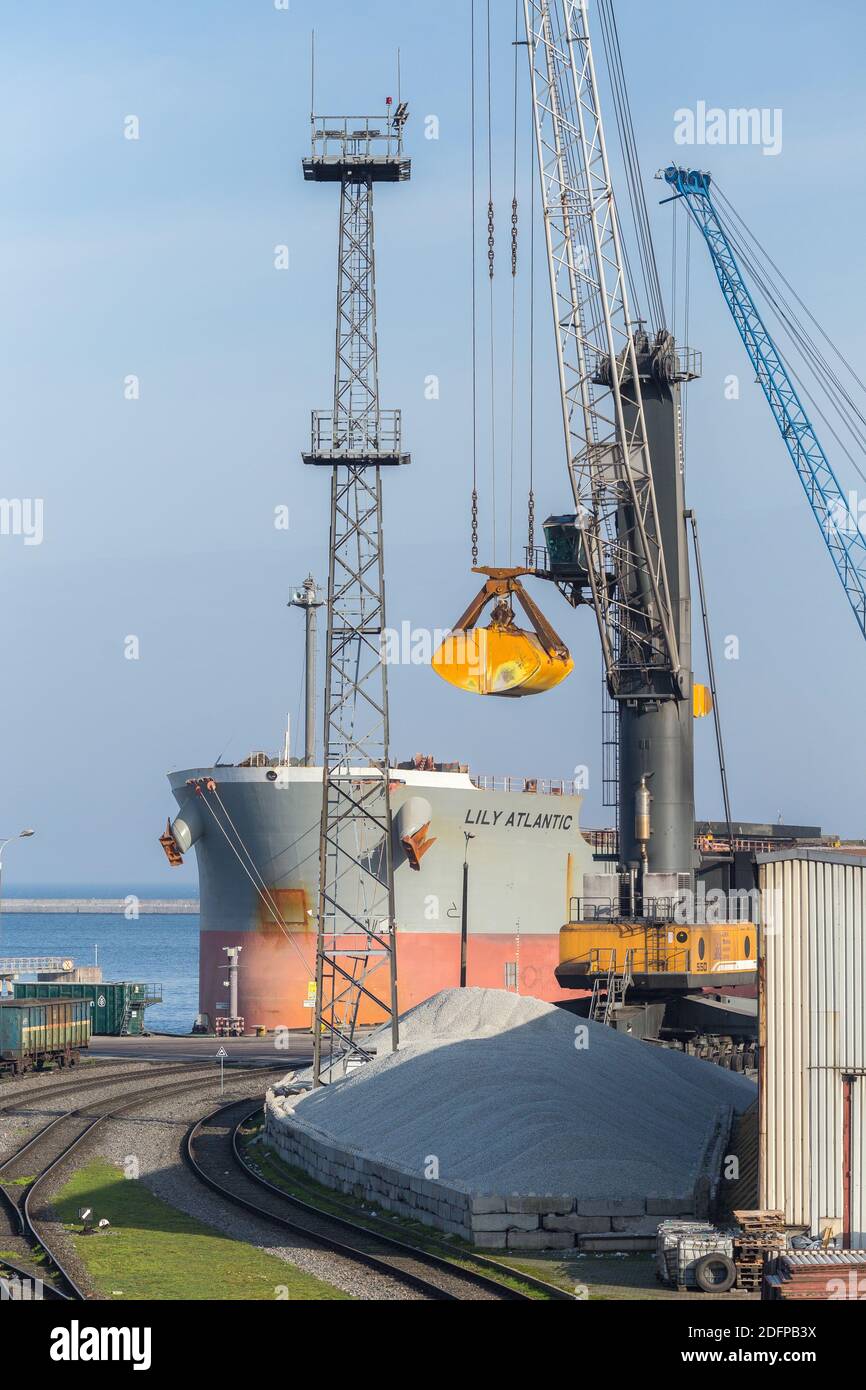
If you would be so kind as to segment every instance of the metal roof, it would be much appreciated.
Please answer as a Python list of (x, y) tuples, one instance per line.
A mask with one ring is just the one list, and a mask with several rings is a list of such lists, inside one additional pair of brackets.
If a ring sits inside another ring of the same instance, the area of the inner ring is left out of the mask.
[[(821, 826), (813, 826), (778, 823), (755, 823), (732, 819), (732, 826), (735, 836), (739, 838), (790, 840), (809, 840), (820, 839), (822, 834)], [(727, 836), (729, 827), (726, 822), (696, 819), (696, 834), (708, 830), (714, 833)]]
[(837, 850), (793, 847), (789, 849), (755, 853), (755, 861), (759, 863), (802, 860), (824, 863), (838, 864), (850, 867), (858, 867), (856, 860), (850, 853), (841, 853)]

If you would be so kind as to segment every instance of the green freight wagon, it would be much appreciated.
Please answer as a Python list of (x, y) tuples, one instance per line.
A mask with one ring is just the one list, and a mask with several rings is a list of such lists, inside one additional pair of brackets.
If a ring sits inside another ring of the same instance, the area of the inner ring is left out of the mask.
[(53, 1061), (62, 1067), (77, 1063), (81, 1048), (87, 1048), (91, 1034), (90, 1008), (84, 999), (36, 999), (26, 996), (13, 999), (0, 999), (0, 1072), (7, 1070), (19, 1075), (32, 1069), (41, 1070), (46, 1062)]
[(15, 999), (24, 997), (50, 1000), (63, 999), (81, 999), (88, 1002), (93, 1035), (126, 1036), (144, 1033), (144, 1012), (147, 1005), (162, 1002), (162, 985), (122, 982), (84, 983), (55, 982), (14, 983)]

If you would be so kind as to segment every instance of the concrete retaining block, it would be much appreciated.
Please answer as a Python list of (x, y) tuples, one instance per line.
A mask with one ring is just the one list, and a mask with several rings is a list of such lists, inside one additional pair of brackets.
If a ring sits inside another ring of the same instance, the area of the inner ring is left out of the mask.
[(602, 1200), (577, 1198), (576, 1208), (577, 1214), (589, 1216), (642, 1216), (646, 1214), (646, 1199), (606, 1199)]
[(534, 1231), (539, 1230), (539, 1220), (537, 1216), (528, 1214), (510, 1213), (493, 1213), (470, 1216), (472, 1231), (505, 1231), (509, 1230)]
[(486, 1214), (502, 1212), (506, 1211), (506, 1198), (499, 1196), (492, 1196), (475, 1194), (468, 1197), (468, 1209), (471, 1214)]
[(542, 1230), (536, 1231), (516, 1231), (512, 1230), (507, 1232), (507, 1244), (509, 1249), (530, 1250), (557, 1249), (574, 1248), (575, 1238), (571, 1233), (556, 1233)]
[(547, 1215), (543, 1217), (543, 1226), (545, 1230), (553, 1232), (570, 1232), (574, 1234), (604, 1233), (611, 1231), (611, 1218), (582, 1216), (573, 1213), (562, 1215)]
[(504, 1232), (474, 1232), (471, 1238), (473, 1245), (479, 1249), (503, 1249), (507, 1248), (507, 1234)]
[(646, 1216), (644, 1217), (611, 1217), (611, 1228), (613, 1232), (623, 1232), (638, 1236), (656, 1236), (659, 1223), (658, 1216)]
[(568, 1196), (559, 1196), (514, 1195), (506, 1197), (506, 1211), (524, 1214), (565, 1214), (573, 1211), (575, 1198)]
[(374, 1210), (406, 1216), (490, 1250), (514, 1249), (533, 1250), (578, 1248), (593, 1252), (653, 1248), (657, 1219), (667, 1216), (692, 1215), (696, 1207), (693, 1197), (597, 1200), (560, 1194), (517, 1194), (469, 1193), (461, 1188), (385, 1163), (340, 1145), (284, 1111), (271, 1097), (266, 1105), (264, 1143), (313, 1179), (338, 1192), (352, 1196)]

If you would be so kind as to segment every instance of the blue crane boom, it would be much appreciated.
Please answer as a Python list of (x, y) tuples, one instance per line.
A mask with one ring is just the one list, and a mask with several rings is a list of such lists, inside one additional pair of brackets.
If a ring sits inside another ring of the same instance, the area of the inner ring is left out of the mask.
[(664, 171), (664, 178), (684, 203), (707, 243), (721, 289), (795, 467), (860, 628), (866, 637), (866, 542), (795, 387), (792, 377), (766, 326), (741, 273), (734, 251), (710, 194), (711, 176), (707, 173), (671, 166)]

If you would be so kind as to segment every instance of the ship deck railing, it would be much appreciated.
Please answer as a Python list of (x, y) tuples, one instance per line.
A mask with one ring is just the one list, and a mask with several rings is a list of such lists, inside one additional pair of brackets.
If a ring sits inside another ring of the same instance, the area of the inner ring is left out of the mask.
[(485, 791), (512, 792), (525, 794), (556, 795), (568, 796), (581, 794), (580, 789), (575, 781), (570, 779), (558, 779), (511, 776), (469, 774), (470, 780), (477, 789)]
[[(576, 780), (564, 778), (545, 778), (510, 775), (491, 775), (467, 773), (470, 783), (479, 791), (533, 795), (578, 796), (583, 795), (583, 789)], [(287, 761), (284, 755), (257, 751), (250, 754), (239, 763), (222, 765), (246, 768), (269, 768), (304, 767), (304, 760), (293, 756)], [(444, 776), (453, 775), (458, 767), (441, 767), (429, 768), (422, 765), (413, 770), (422, 771), (437, 772)], [(412, 765), (405, 763), (391, 764), (391, 772), (412, 771)], [(611, 835), (615, 836), (616, 831), (586, 832), (605, 837), (606, 846)]]

